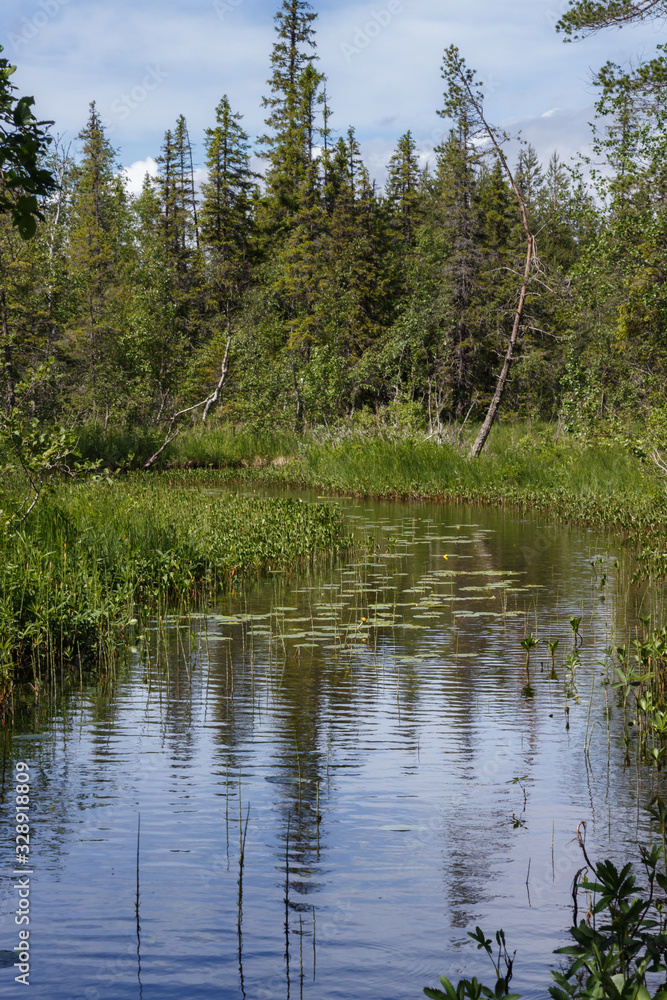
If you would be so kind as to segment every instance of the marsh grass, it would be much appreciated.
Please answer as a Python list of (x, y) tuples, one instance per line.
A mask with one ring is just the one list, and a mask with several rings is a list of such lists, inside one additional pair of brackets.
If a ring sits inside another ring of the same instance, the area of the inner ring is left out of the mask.
[(208, 429), (199, 428), (184, 432), (173, 442), (168, 454), (168, 462), (178, 465), (189, 463), (205, 466), (218, 467), (236, 466), (260, 461), (267, 463), (298, 454), (301, 446), (301, 440), (298, 435), (278, 429), (257, 431), (250, 429), (239, 429), (224, 426)]
[[(159, 464), (162, 470), (195, 467), (234, 473), (279, 464), (261, 474), (279, 481), (383, 497), (435, 497), (502, 489), (565, 490), (583, 496), (595, 493), (620, 494), (644, 494), (651, 487), (664, 494), (641, 462), (628, 449), (603, 436), (588, 441), (560, 435), (558, 441), (550, 425), (498, 424), (493, 430), (480, 459), (468, 461), (466, 441), (424, 439), (424, 435), (394, 427), (369, 427), (349, 422), (333, 429), (320, 429), (300, 435), (278, 428), (260, 430), (227, 426), (197, 427), (183, 431), (166, 449)], [(101, 460), (106, 467), (138, 467), (152, 455), (164, 438), (156, 429), (141, 431), (117, 431), (88, 427), (79, 432), (78, 447), (85, 460)]]
[[(223, 468), (214, 442), (233, 439), (211, 436), (206, 453), (208, 469), (172, 468), (166, 473), (174, 483), (221, 483), (230, 481), (305, 487), (323, 492), (390, 499), (425, 499), (510, 506), (552, 515), (569, 522), (614, 531), (624, 536), (639, 560), (639, 574), (656, 579), (667, 577), (667, 488), (630, 450), (601, 435), (592, 440), (561, 436), (556, 441), (553, 427), (497, 426), (490, 437), (487, 448), (478, 460), (469, 461), (464, 445), (396, 433), (391, 436), (385, 427), (381, 436), (351, 427), (297, 437), (275, 438), (274, 449), (289, 460), (279, 467), (256, 468), (259, 445), (270, 455), (269, 442), (240, 435), (236, 437), (237, 456), (245, 454), (232, 468)], [(187, 450), (188, 438), (182, 437), (181, 446)]]
[(76, 661), (108, 665), (123, 637), (176, 604), (184, 611), (201, 606), (222, 591), (270, 570), (291, 568), (315, 559), (325, 559), (347, 543), (338, 512), (329, 506), (313, 506), (297, 500), (214, 495), (195, 489), (175, 490), (158, 477), (137, 476), (125, 480), (59, 486), (37, 507), (22, 531), (0, 535), (0, 673), (7, 691), (15, 678), (28, 678), (35, 687)]
[[(299, 451), (301, 440), (297, 435), (278, 429), (255, 430), (230, 426), (196, 427), (182, 431), (165, 449), (158, 467), (189, 467), (234, 468), (259, 462), (268, 464), (285, 456), (294, 455)], [(101, 426), (87, 425), (79, 431), (77, 440), (78, 450), (85, 461), (99, 461), (108, 469), (140, 469), (164, 442), (164, 431), (157, 428), (112, 429), (104, 430)]]
[(451, 443), (413, 440), (354, 439), (331, 443), (307, 445), (304, 450), (304, 467), (318, 480), (377, 495), (423, 496), (506, 488), (543, 489), (565, 488), (578, 494), (591, 494), (602, 490), (625, 493), (645, 489), (645, 477), (638, 461), (629, 453), (610, 444), (600, 443), (586, 445), (574, 440), (559, 444), (542, 436), (530, 437), (522, 433), (523, 428), (501, 428), (490, 440), (488, 448), (478, 460), (470, 461), (462, 450)]

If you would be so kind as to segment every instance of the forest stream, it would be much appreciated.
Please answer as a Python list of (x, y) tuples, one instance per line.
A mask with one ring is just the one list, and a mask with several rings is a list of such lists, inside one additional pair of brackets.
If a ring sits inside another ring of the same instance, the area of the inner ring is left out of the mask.
[[(512, 988), (526, 997), (544, 997), (572, 918), (572, 879), (583, 862), (574, 834), (585, 820), (591, 858), (635, 859), (637, 843), (655, 838), (648, 808), (661, 775), (625, 748), (622, 712), (605, 663), (605, 648), (634, 640), (655, 597), (631, 587), (613, 561), (623, 557), (618, 539), (499, 509), (322, 499), (339, 504), (358, 538), (375, 538), (375, 547), (290, 578), (274, 573), (244, 592), (232, 593), (204, 615), (158, 623), (132, 647), (115, 684), (82, 686), (53, 710), (27, 708), (4, 738), (2, 830), (13, 830), (13, 773), (18, 761), (27, 764), (30, 788), (30, 982), (32, 1000), (267, 1000), (305, 997), (320, 1000), (414, 1000), (442, 974), (496, 982), (490, 962), (465, 934), (479, 924), (490, 938), (501, 927), (516, 958)], [(16, 880), (6, 869), (0, 911), (4, 941), (0, 987), (14, 988)], [(538, 641), (529, 651), (520, 645), (528, 634)]]

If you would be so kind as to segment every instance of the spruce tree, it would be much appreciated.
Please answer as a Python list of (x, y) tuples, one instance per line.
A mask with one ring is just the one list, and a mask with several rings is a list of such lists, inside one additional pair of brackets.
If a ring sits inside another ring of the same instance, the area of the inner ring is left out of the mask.
[(177, 319), (182, 333), (194, 348), (205, 338), (204, 307), (204, 286), (203, 263), (199, 243), (199, 223), (194, 178), (192, 148), (185, 118), (181, 115), (177, 120), (174, 131), (168, 130), (165, 135), (161, 152), (157, 159), (160, 172), (155, 182), (161, 206), (161, 232), (167, 253), (166, 264), (172, 275), (174, 302)]
[(543, 183), (543, 176), (542, 167), (536, 151), (532, 144), (522, 147), (519, 153), (515, 174), (516, 183), (523, 198), (529, 214), (534, 210), (538, 196)]
[(219, 311), (227, 317), (227, 326), (232, 308), (238, 304), (238, 296), (249, 276), (254, 175), (250, 167), (249, 139), (241, 125), (241, 115), (232, 111), (226, 94), (216, 108), (216, 126), (206, 130), (205, 146), (208, 175), (202, 190), (201, 222), (202, 240), (208, 254), (208, 266)]
[(269, 165), (266, 178), (268, 199), (268, 226), (297, 213), (311, 160), (315, 127), (315, 108), (320, 99), (319, 88), (325, 78), (312, 66), (315, 59), (315, 34), (312, 26), (316, 16), (307, 0), (283, 0), (282, 6), (275, 16), (275, 30), (278, 37), (273, 47), (271, 62), (273, 72), (269, 80), (270, 96), (263, 98), (263, 105), (268, 111), (266, 122), (270, 132), (260, 138), (260, 144), (264, 146)]
[(437, 158), (433, 184), (435, 200), (434, 215), (441, 229), (446, 256), (442, 268), (443, 287), (440, 296), (444, 308), (443, 331), (447, 346), (444, 353), (452, 415), (458, 418), (466, 415), (478, 381), (474, 369), (479, 343), (480, 276), (483, 264), (481, 245), (481, 222), (477, 196), (477, 174), (480, 156), (472, 144), (472, 131), (468, 117), (463, 107), (445, 142), (436, 150)]
[(416, 152), (416, 144), (411, 132), (409, 131), (399, 139), (397, 149), (389, 161), (385, 196), (393, 222), (400, 233), (405, 244), (411, 245), (420, 218), (421, 210), (421, 173)]
[(226, 94), (216, 108), (216, 126), (206, 130), (205, 145), (208, 175), (202, 191), (201, 223), (206, 275), (206, 304), (210, 338), (195, 362), (202, 381), (208, 386), (217, 381), (218, 385), (202, 413), (202, 420), (206, 419), (211, 406), (216, 403), (226, 375), (233, 328), (233, 318), (240, 308), (252, 274), (254, 221), (253, 204), (256, 192), (255, 177), (251, 169), (248, 137), (241, 125), (241, 115), (233, 112)]
[(106, 425), (115, 396), (118, 374), (114, 361), (114, 354), (117, 332), (114, 307), (119, 286), (119, 276), (129, 243), (127, 198), (116, 160), (116, 154), (105, 134), (100, 116), (93, 101), (87, 123), (77, 137), (83, 142), (81, 158), (74, 172), (72, 194), (69, 252), (69, 269), (78, 294), (78, 309), (74, 337), (71, 342), (70, 360), (78, 374), (87, 412), (95, 422), (103, 412)]

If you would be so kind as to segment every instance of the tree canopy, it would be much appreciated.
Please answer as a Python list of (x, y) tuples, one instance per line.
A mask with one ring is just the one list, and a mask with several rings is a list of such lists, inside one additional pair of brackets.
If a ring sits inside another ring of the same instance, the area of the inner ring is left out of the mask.
[[(483, 421), (502, 387), (498, 416), (552, 419), (572, 429), (601, 420), (647, 420), (664, 405), (667, 376), (667, 132), (667, 59), (665, 49), (629, 70), (609, 62), (598, 72), (594, 155), (584, 174), (564, 164), (556, 152), (542, 160), (530, 145), (514, 146), (487, 120), (479, 78), (453, 45), (443, 55), (442, 142), (427, 150), (407, 122), (388, 157), (385, 187), (374, 182), (353, 125), (338, 121), (316, 58), (315, 13), (305, 0), (281, 0), (276, 20), (265, 109), (266, 133), (254, 146), (229, 96), (221, 95), (201, 136), (192, 137), (184, 114), (166, 127), (155, 178), (147, 178), (139, 195), (129, 193), (94, 102), (72, 158), (55, 144), (50, 159), (47, 126), (31, 118), (29, 98), (17, 103), (4, 63), (6, 131), (32, 137), (17, 168), (7, 153), (0, 228), (0, 396), (8, 413), (19, 406), (32, 419), (114, 429), (142, 427), (162, 432), (180, 418), (299, 429), (390, 412), (420, 415), (430, 434), (442, 436), (468, 419)], [(569, 11), (619, 16), (633, 5), (578, 3)], [(253, 157), (266, 161), (263, 178), (253, 173)]]
[(10, 79), (16, 69), (6, 58), (0, 58), (0, 212), (9, 212), (13, 223), (23, 238), (28, 239), (34, 236), (38, 219), (42, 217), (38, 200), (51, 192), (55, 186), (55, 181), (50, 170), (44, 166), (43, 160), (52, 139), (47, 130), (53, 122), (37, 120), (31, 111), (35, 98), (26, 96), (17, 98), (15, 94), (16, 88)]
[(565, 34), (574, 38), (593, 33), (607, 27), (620, 26), (626, 23), (661, 17), (667, 14), (667, 0), (570, 0), (570, 7), (557, 24), (557, 29)]

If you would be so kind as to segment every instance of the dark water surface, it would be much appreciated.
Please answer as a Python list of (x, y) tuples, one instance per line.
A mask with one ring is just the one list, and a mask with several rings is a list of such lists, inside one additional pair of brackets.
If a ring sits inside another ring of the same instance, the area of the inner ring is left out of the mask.
[[(24, 760), (31, 772), (30, 995), (33, 1000), (159, 998), (408, 1000), (444, 973), (494, 979), (492, 966), (465, 934), (479, 923), (489, 936), (501, 926), (517, 955), (513, 988), (529, 997), (546, 996), (553, 948), (564, 943), (571, 916), (571, 882), (582, 860), (573, 840), (578, 822), (587, 820), (589, 853), (622, 859), (651, 836), (646, 807), (655, 789), (654, 771), (625, 765), (616, 695), (602, 684), (604, 648), (637, 635), (640, 595), (625, 588), (623, 600), (616, 596), (618, 543), (591, 533), (553, 527), (548, 521), (495, 510), (343, 500), (342, 506), (360, 534), (377, 536), (383, 551), (290, 579), (273, 576), (244, 596), (230, 597), (210, 614), (150, 634), (110, 692), (84, 688), (53, 714), (26, 717), (13, 736), (6, 732), (1, 823), (3, 850), (0, 952), (16, 945), (12, 766)], [(542, 642), (531, 653), (532, 698), (524, 696), (525, 654), (520, 644), (527, 632), (559, 642), (556, 680), (547, 680), (551, 657)], [(574, 642), (569, 616), (581, 617), (581, 664), (568, 680), (562, 665)], [(13, 967), (0, 968), (0, 994), (21, 995)], [(141, 819), (137, 897), (137, 829)]]

